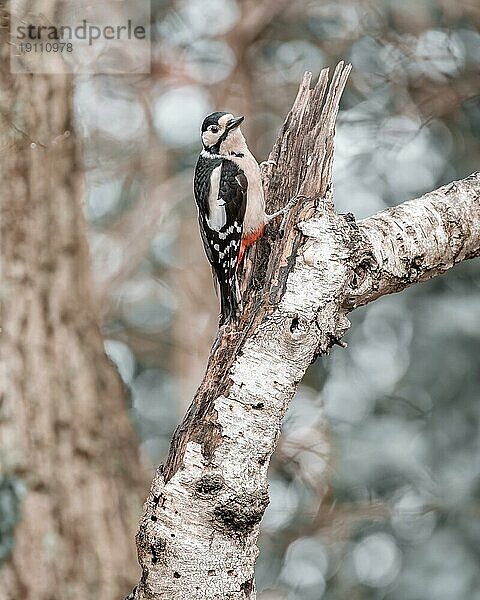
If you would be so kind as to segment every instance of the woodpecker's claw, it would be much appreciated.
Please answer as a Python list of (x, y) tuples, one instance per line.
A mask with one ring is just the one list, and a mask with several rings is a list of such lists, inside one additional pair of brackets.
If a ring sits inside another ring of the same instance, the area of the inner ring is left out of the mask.
[(286, 224), (290, 210), (293, 208), (299, 199), (304, 199), (307, 197), (303, 195), (297, 195), (290, 199), (286, 205), (281, 209), (272, 214), (267, 215), (268, 221), (270, 221), (283, 214), (283, 217), (278, 231), (282, 237), (283, 236), (285, 229)]
[(262, 161), (259, 166), (260, 166), (261, 169), (265, 167), (263, 166), (268, 166), (270, 165), (277, 166), (277, 165), (276, 161), (272, 160), (265, 160), (267, 161)]
[(290, 200), (284, 208), (283, 211), (283, 216), (279, 229), (279, 233), (282, 238), (283, 236), (285, 231), (286, 225), (290, 210), (291, 210), (298, 200), (300, 196), (296, 196), (291, 199)]

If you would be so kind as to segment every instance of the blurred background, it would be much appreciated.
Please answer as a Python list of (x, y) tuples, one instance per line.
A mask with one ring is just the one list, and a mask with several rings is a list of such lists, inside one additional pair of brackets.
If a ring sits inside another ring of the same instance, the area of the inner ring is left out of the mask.
[[(343, 59), (354, 64), (338, 120), (334, 171), (335, 199), (339, 212), (352, 212), (360, 219), (478, 170), (480, 155), (480, 5), (472, 0), (255, 1), (239, 0), (152, 1), (153, 32), (152, 75), (78, 77), (74, 96), (78, 130), (83, 137), (87, 184), (85, 210), (88, 219), (96, 291), (102, 313), (106, 349), (130, 391), (131, 417), (139, 434), (145, 471), (150, 474), (166, 455), (172, 431), (182, 417), (201, 378), (216, 328), (218, 305), (199, 238), (191, 189), (192, 173), (199, 149), (199, 127), (204, 116), (216, 108), (246, 115), (245, 133), (259, 161), (266, 159), (305, 70), (318, 71)], [(270, 472), (270, 501), (262, 526), (256, 583), (262, 600), (380, 599), (397, 600), (480, 600), (480, 263), (472, 260), (446, 275), (352, 313), (347, 351), (338, 349), (311, 367), (294, 400)]]

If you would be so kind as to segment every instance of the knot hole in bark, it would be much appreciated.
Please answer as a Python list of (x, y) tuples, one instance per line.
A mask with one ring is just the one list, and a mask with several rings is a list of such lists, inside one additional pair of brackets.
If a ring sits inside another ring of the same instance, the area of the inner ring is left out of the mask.
[(407, 276), (406, 281), (408, 283), (413, 283), (421, 277), (425, 270), (425, 255), (418, 255), (409, 260), (405, 260)]
[(291, 315), (289, 321), (289, 330), (291, 337), (295, 341), (302, 338), (308, 331), (309, 324), (306, 320), (299, 315), (296, 313)]
[(198, 479), (194, 484), (195, 492), (199, 495), (205, 496), (209, 496), (217, 494), (225, 485), (225, 481), (221, 474), (205, 474)]
[(293, 334), (297, 329), (299, 325), (299, 319), (297, 315), (292, 318), (290, 326), (290, 332)]
[(245, 535), (251, 532), (256, 525), (261, 521), (265, 510), (269, 502), (268, 494), (266, 488), (252, 493), (244, 493), (231, 496), (224, 501), (217, 504), (214, 509), (214, 520), (225, 532), (231, 535)]
[(350, 288), (354, 290), (358, 290), (366, 280), (368, 276), (372, 274), (377, 270), (378, 266), (377, 262), (373, 254), (364, 254), (359, 260), (356, 264), (353, 270), (352, 276), (350, 282)]

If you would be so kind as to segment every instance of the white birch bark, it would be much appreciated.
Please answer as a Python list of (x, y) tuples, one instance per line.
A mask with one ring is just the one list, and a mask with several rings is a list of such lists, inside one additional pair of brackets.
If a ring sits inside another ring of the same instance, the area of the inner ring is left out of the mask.
[(248, 262), (244, 273), (245, 309), (238, 325), (220, 331), (210, 357), (206, 375), (181, 426), (177, 429), (165, 467), (157, 470), (136, 539), (143, 576), (130, 597), (139, 600), (255, 599), (254, 571), (259, 524), (268, 502), (267, 469), (280, 432), (281, 422), (297, 386), (310, 363), (339, 342), (349, 325), (346, 313), (354, 307), (442, 272), (457, 262), (480, 254), (480, 179), (475, 176), (357, 223), (351, 215), (337, 215), (331, 201), (330, 184), (334, 127), (339, 99), (350, 68), (338, 65), (322, 109), (328, 75), (323, 71), (316, 86), (310, 90), (310, 78), (306, 77), (270, 158), (277, 162), (270, 170), (266, 185), (267, 199), (272, 210), (296, 193), (304, 196), (291, 213), (285, 236), (277, 240), (273, 228)]

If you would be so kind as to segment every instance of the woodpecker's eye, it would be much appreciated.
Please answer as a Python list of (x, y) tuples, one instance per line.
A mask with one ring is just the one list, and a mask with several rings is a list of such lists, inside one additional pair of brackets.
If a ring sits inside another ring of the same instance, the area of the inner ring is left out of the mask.
[(219, 127), (214, 125), (210, 127), (210, 131), (213, 133), (217, 133), (219, 131)]

